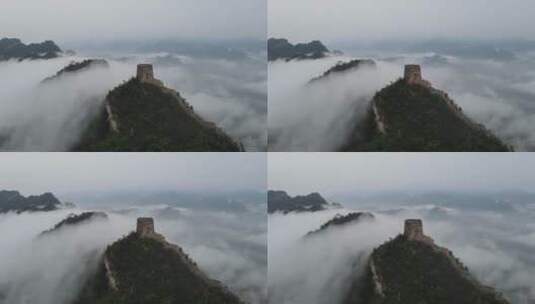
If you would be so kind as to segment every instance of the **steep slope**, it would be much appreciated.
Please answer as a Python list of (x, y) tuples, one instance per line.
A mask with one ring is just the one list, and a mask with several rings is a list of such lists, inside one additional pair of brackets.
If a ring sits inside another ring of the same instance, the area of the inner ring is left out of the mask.
[(20, 213), (25, 212), (48, 211), (56, 210), (61, 206), (61, 202), (51, 193), (45, 193), (40, 195), (34, 196), (34, 195), (26, 197), (22, 196), (18, 191), (10, 191), (2, 190), (0, 193), (0, 213), (13, 212)]
[(280, 212), (284, 213), (295, 212), (310, 212), (319, 211), (334, 207), (339, 207), (339, 204), (330, 204), (318, 193), (313, 193), (303, 196), (298, 196), (292, 197), (288, 195), (285, 191), (276, 191), (270, 190), (268, 193), (268, 213)]
[(171, 304), (194, 303), (219, 304), (237, 304), (242, 302), (219, 282), (209, 279), (183, 251), (180, 247), (169, 243), (160, 235), (156, 233), (148, 227), (142, 228), (138, 220), (138, 231), (129, 235), (109, 246), (105, 252), (97, 272), (86, 284), (76, 304), (102, 304), (106, 303), (125, 304), (167, 303)]
[(381, 90), (373, 98), (368, 115), (363, 123), (358, 126), (354, 133), (360, 135), (351, 138), (349, 142), (342, 150), (347, 151), (465, 151), (510, 151), (511, 149), (482, 125), (475, 123), (463, 113), (461, 108), (454, 103), (447, 94), (434, 88), (426, 81), (422, 79), (417, 66), (417, 76), (406, 71), (406, 76)]
[(315, 83), (320, 80), (328, 78), (328, 77), (354, 71), (362, 67), (376, 67), (376, 63), (372, 60), (362, 59), (356, 59), (346, 62), (339, 62), (335, 65), (330, 68), (321, 75), (310, 80), (309, 83)]
[(320, 226), (317, 230), (311, 231), (306, 234), (307, 237), (312, 236), (318, 235), (331, 229), (337, 227), (341, 227), (346, 226), (350, 224), (354, 224), (375, 219), (374, 215), (368, 212), (352, 212), (345, 215), (338, 214), (334, 217)]
[(62, 51), (54, 42), (49, 40), (41, 43), (32, 43), (27, 45), (22, 43), (20, 39), (12, 38), (4, 38), (0, 40), (0, 61), (14, 59), (18, 59), (19, 61), (27, 59), (49, 59), (58, 57)]
[(420, 220), (408, 220), (406, 224), (405, 233), (375, 249), (371, 255), (368, 265), (368, 271), (364, 281), (354, 284), (345, 303), (391, 304), (420, 303), (447, 304), (506, 304), (510, 303), (500, 295), (493, 288), (481, 285), (469, 272), (467, 268), (447, 249), (435, 245), (432, 239), (424, 235)]
[(105, 103), (98, 116), (91, 123), (83, 135), (79, 144), (74, 147), (74, 151), (217, 151), (241, 151), (241, 146), (212, 123), (206, 121), (194, 113), (193, 109), (177, 92), (165, 87), (155, 79), (144, 81), (138, 77), (130, 80), (114, 89), (107, 95)]
[(268, 43), (268, 60), (271, 61), (282, 59), (287, 61), (295, 59), (299, 60), (312, 59), (318, 59), (326, 57), (330, 50), (319, 41), (312, 41), (308, 43), (299, 43), (295, 45), (292, 44), (286, 39), (269, 38)]
[(101, 59), (88, 59), (78, 62), (74, 61), (69, 64), (57, 72), (55, 75), (46, 78), (41, 82), (44, 83), (58, 79), (63, 76), (72, 74), (86, 70), (96, 67), (108, 68), (109, 66), (108, 61)]

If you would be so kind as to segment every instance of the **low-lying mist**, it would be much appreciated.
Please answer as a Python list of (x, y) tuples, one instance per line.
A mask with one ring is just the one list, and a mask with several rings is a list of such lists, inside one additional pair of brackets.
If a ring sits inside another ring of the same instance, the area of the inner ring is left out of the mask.
[(154, 63), (155, 77), (164, 81), (165, 85), (178, 91), (194, 108), (197, 113), (206, 119), (215, 123), (236, 139), (241, 141), (247, 150), (265, 150), (267, 143), (266, 123), (267, 107), (266, 79), (265, 62), (262, 56), (253, 54), (244, 59), (234, 60), (190, 57), (166, 53), (153, 53), (151, 54), (108, 54), (96, 57), (106, 59), (110, 63), (110, 68), (96, 68), (64, 77), (44, 84), (39, 83), (45, 78), (51, 76), (71, 62), (95, 57), (91, 56), (62, 57), (50, 60), (12, 61), (0, 62), (0, 75), (5, 75), (0, 92), (0, 146), (2, 150), (25, 151), (67, 151), (76, 143), (89, 120), (94, 117), (108, 91), (125, 81), (135, 76), (137, 63)]
[(376, 69), (362, 69), (350, 73), (335, 75), (313, 85), (307, 85), (308, 80), (321, 74), (339, 61), (350, 61), (350, 57), (342, 56), (330, 57), (318, 60), (292, 61), (288, 62), (278, 61), (269, 64), (269, 149), (275, 151), (333, 151), (339, 149), (355, 126), (363, 116), (371, 99), (376, 92), (402, 76), (404, 64), (415, 63), (421, 64), (423, 77), (431, 82), (433, 86), (448, 93), (467, 115), (477, 122), (483, 124), (508, 144), (513, 145), (516, 151), (535, 151), (535, 75), (532, 71), (535, 66), (535, 57), (533, 53), (524, 52), (516, 54), (514, 59), (501, 61), (488, 59), (466, 58), (450, 56), (437, 56), (433, 53), (396, 54), (392, 56), (355, 56), (355, 58), (372, 59), (378, 64)]
[(374, 211), (375, 221), (361, 223), (335, 228), (313, 238), (302, 239), (306, 233), (317, 228), (338, 213), (343, 214), (353, 211), (348, 209), (331, 210), (312, 213), (274, 214), (269, 216), (268, 255), (269, 266), (268, 279), (269, 303), (341, 303), (352, 281), (361, 277), (370, 253), (376, 247), (403, 232), (403, 221), (409, 218), (423, 218), (425, 234), (431, 236), (439, 246), (446, 247), (467, 266), (472, 274), (482, 283), (496, 288), (515, 304), (531, 303), (535, 298), (535, 259), (532, 254), (535, 249), (535, 226), (533, 222), (535, 212), (532, 205), (526, 205), (511, 212), (494, 212), (484, 207), (478, 211), (476, 205), (466, 209), (437, 207), (432, 205), (393, 206), (392, 204), (378, 204), (374, 210), (367, 209), (362, 211)]
[(51, 228), (70, 213), (80, 213), (86, 209), (64, 209), (59, 211), (0, 215), (0, 229), (5, 232), (0, 241), (0, 266), (3, 270), (0, 274), (0, 302), (5, 304), (30, 303), (54, 304), (71, 303), (76, 297), (86, 278), (95, 270), (100, 254), (104, 252), (106, 246), (135, 230), (136, 218), (142, 216), (151, 216), (155, 218), (155, 230), (164, 235), (169, 242), (177, 244), (211, 277), (220, 281), (249, 303), (266, 303), (267, 256), (265, 211), (251, 209), (246, 215), (229, 212), (170, 207), (166, 205), (145, 205), (124, 207), (107, 207), (108, 220), (97, 219), (72, 227), (66, 227), (43, 237), (37, 237), (41, 232)]

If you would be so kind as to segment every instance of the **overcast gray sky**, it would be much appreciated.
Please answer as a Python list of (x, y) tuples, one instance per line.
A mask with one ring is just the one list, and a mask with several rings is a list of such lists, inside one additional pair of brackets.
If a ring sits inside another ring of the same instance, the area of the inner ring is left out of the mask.
[(338, 193), (359, 192), (433, 190), (456, 190), (461, 191), (484, 190), (501, 190), (520, 189), (530, 191), (535, 191), (535, 155), (531, 153), (271, 153), (268, 158), (269, 189), (286, 190), (293, 194), (304, 194), (316, 191), (331, 194)]
[(65, 0), (1, 0), (0, 37), (19, 37), (25, 41), (52, 39), (58, 41), (90, 41), (126, 39), (171, 38), (213, 38), (222, 39), (249, 38), (264, 39), (266, 34), (266, 0), (152, 0), (146, 1), (124, 0), (85, 0), (81, 1)]
[(502, 38), (521, 37), (533, 40), (535, 33), (533, 22), (535, 18), (535, 1), (528, 0), (402, 0), (287, 0), (269, 0), (268, 8), (269, 22), (268, 30), (270, 37), (287, 37), (293, 40), (307, 40), (318, 39), (326, 41), (343, 41), (405, 39), (424, 39), (445, 37), (450, 38)]
[(18, 190), (27, 195), (49, 191), (60, 193), (83, 191), (103, 191), (101, 192), (128, 190), (190, 190), (194, 191), (245, 190), (264, 190), (266, 186), (266, 158), (264, 153), (73, 153), (6, 153), (0, 153), (0, 189)]

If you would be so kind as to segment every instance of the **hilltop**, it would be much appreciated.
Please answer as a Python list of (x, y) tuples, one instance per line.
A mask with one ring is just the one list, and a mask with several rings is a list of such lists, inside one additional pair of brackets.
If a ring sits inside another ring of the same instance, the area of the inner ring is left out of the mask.
[(26, 197), (22, 195), (17, 191), (12, 191), (2, 190), (0, 193), (0, 213), (14, 212), (19, 213), (26, 212), (51, 211), (59, 209), (61, 205), (61, 203), (53, 194), (48, 192), (40, 195), (33, 195)]
[(107, 213), (101, 212), (84, 212), (79, 214), (69, 214), (66, 218), (55, 224), (53, 228), (47, 230), (42, 232), (40, 236), (51, 234), (49, 233), (55, 232), (65, 227), (69, 227), (76, 226), (80, 224), (89, 222), (93, 220), (100, 219), (108, 219)]
[(109, 246), (105, 250), (97, 271), (85, 284), (81, 293), (75, 304), (105, 304), (109, 303), (120, 304), (165, 303), (173, 304), (186, 303), (227, 304), (239, 304), (244, 303), (219, 282), (208, 278), (179, 246), (167, 242), (164, 237), (154, 231), (154, 221), (150, 218), (138, 218), (137, 231), (133, 232)]
[(49, 59), (58, 57), (60, 53), (62, 53), (61, 49), (52, 41), (48, 40), (40, 43), (31, 43), (27, 45), (23, 43), (20, 39), (14, 38), (2, 38), (0, 41), (0, 61), (14, 59), (21, 61), (27, 59), (33, 60), (38, 59)]
[(336, 75), (342, 74), (357, 70), (362, 67), (368, 67), (375, 68), (376, 66), (375, 61), (367, 59), (355, 59), (350, 61), (346, 62), (339, 61), (338, 63), (330, 68), (321, 75), (310, 80), (309, 83), (314, 83), (320, 80), (325, 79), (331, 76)]
[(482, 125), (473, 122), (451, 98), (444, 92), (434, 88), (430, 83), (422, 78), (420, 66), (414, 65), (406, 65), (404, 78), (400, 79), (376, 93), (371, 102), (368, 114), (361, 124), (357, 126), (348, 142), (341, 150), (346, 151), (441, 151), (446, 152), (453, 151), (509, 151), (513, 149), (504, 143)]
[(424, 234), (421, 220), (406, 220), (404, 233), (373, 250), (368, 262), (367, 273), (363, 281), (355, 281), (344, 304), (361, 303), (375, 304), (386, 303), (390, 304), (421, 303), (446, 304), (506, 304), (510, 303), (491, 287), (481, 285), (470, 273), (467, 267), (447, 249), (436, 245), (432, 239)]
[(339, 207), (340, 205), (333, 203), (332, 205), (328, 202), (318, 193), (312, 193), (307, 195), (291, 197), (284, 191), (278, 191), (270, 190), (268, 193), (268, 213), (281, 212), (285, 214), (291, 212), (305, 212), (307, 211), (312, 212), (324, 210), (335, 207)]
[(79, 62), (73, 61), (63, 68), (54, 75), (46, 78), (41, 82), (44, 83), (58, 79), (63, 76), (72, 74), (90, 69), (96, 67), (108, 68), (109, 64), (106, 60), (100, 59), (87, 59)]
[(338, 214), (334, 217), (323, 224), (316, 230), (308, 232), (305, 236), (313, 236), (329, 230), (333, 228), (338, 227), (346, 226), (352, 224), (360, 223), (363, 221), (374, 220), (375, 216), (368, 212), (352, 212), (345, 215)]
[(268, 61), (272, 61), (282, 59), (287, 61), (295, 59), (298, 60), (314, 59), (318, 59), (326, 57), (330, 51), (325, 45), (319, 41), (315, 40), (308, 43), (300, 43), (293, 45), (286, 39), (269, 38), (268, 43)]
[(109, 92), (97, 117), (90, 122), (80, 141), (72, 150), (79, 151), (164, 151), (168, 152), (177, 151), (241, 151), (242, 147), (214, 124), (206, 121), (195, 113), (193, 109), (179, 93), (164, 86), (162, 82), (154, 77), (152, 65), (138, 65), (137, 77), (131, 79)]

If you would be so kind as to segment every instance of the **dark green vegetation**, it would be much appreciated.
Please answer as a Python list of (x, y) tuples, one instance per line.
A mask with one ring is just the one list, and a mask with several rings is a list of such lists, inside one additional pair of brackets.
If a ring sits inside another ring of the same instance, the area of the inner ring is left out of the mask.
[(283, 59), (287, 61), (294, 59), (302, 60), (305, 59), (315, 59), (324, 58), (329, 51), (320, 41), (314, 41), (307, 43), (301, 43), (294, 45), (289, 43), (287, 39), (282, 39), (270, 38), (268, 41), (268, 60), (273, 61), (279, 59)]
[(41, 235), (45, 235), (57, 231), (62, 228), (68, 226), (75, 226), (82, 223), (88, 222), (94, 219), (107, 219), (108, 217), (106, 213), (102, 212), (84, 212), (78, 215), (74, 214), (71, 214), (67, 217), (58, 223), (52, 228), (43, 232)]
[(341, 150), (350, 151), (441, 151), (445, 152), (478, 151), (509, 151), (513, 149), (502, 142), (483, 126), (474, 123), (462, 113), (461, 109), (452, 103), (446, 94), (434, 89), (421, 85), (410, 85), (401, 79), (376, 93), (372, 101), (372, 106), (375, 105), (385, 125), (385, 133), (380, 132), (375, 121), (376, 117), (371, 108), (365, 120), (354, 133), (363, 134), (357, 139), (353, 139)]
[(300, 212), (309, 211), (311, 212), (324, 210), (331, 206), (335, 206), (335, 204), (330, 204), (318, 193), (313, 193), (303, 196), (299, 196), (291, 197), (284, 191), (277, 191), (270, 190), (268, 193), (268, 213), (280, 212), (284, 213), (295, 212)]
[(41, 43), (32, 43), (27, 45), (21, 42), (21, 40), (14, 38), (4, 38), (0, 40), (0, 61), (13, 59), (17, 59), (20, 61), (27, 59), (49, 59), (58, 57), (58, 54), (62, 52), (60, 48), (52, 41), (45, 41)]
[[(112, 113), (112, 118), (104, 106), (99, 114), (89, 125), (82, 137), (81, 142), (72, 150), (79, 151), (169, 151), (241, 151), (240, 146), (214, 125), (203, 120), (195, 114), (193, 110), (177, 92), (150, 83), (140, 82), (136, 77), (110, 91), (105, 101)], [(111, 124), (112, 119), (116, 124), (118, 130), (114, 130)]]
[(30, 211), (30, 212), (45, 211), (50, 211), (58, 209), (62, 203), (51, 193), (45, 193), (41, 195), (24, 197), (17, 191), (10, 191), (2, 190), (0, 193), (0, 213), (13, 212), (20, 213)]
[(145, 237), (141, 238), (136, 233), (132, 233), (126, 237), (114, 243), (106, 249), (105, 256), (109, 265), (116, 289), (111, 287), (106, 272), (105, 262), (101, 263), (97, 272), (86, 284), (76, 304), (158, 304), (162, 303), (171, 304), (231, 304), (242, 303), (238, 298), (217, 282), (209, 279), (198, 273), (197, 266), (178, 248), (173, 248), (163, 241)]
[(59, 71), (53, 76), (47, 78), (42, 81), (45, 82), (56, 79), (62, 76), (67, 74), (76, 72), (93, 67), (109, 67), (108, 61), (101, 59), (88, 59), (78, 62), (72, 62)]
[[(369, 291), (362, 291), (361, 295), (366, 300), (358, 303), (404, 304), (409, 303), (449, 304), (453, 303), (460, 304), (508, 304), (506, 300), (492, 288), (481, 285), (471, 276), (466, 267), (447, 250), (436, 246), (417, 241), (410, 241), (401, 235), (373, 250), (370, 260), (375, 266), (377, 281), (381, 283), (383, 295), (379, 295), (374, 289), (373, 276), (370, 268), (367, 278), (363, 285)], [(356, 303), (353, 298), (356, 293), (353, 289), (347, 303)]]
[(355, 59), (348, 62), (339, 62), (335, 65), (326, 71), (321, 75), (312, 79), (311, 79), (309, 83), (313, 83), (319, 80), (327, 78), (327, 77), (345, 72), (349, 72), (353, 70), (357, 70), (359, 68), (364, 66), (371, 67), (375, 67), (376, 63), (372, 60)]
[(312, 236), (325, 231), (332, 228), (337, 227), (345, 226), (345, 225), (358, 223), (365, 220), (372, 220), (375, 218), (374, 215), (368, 212), (354, 212), (344, 215), (338, 214), (333, 218), (321, 225), (319, 229), (309, 232), (308, 232), (306, 236)]

